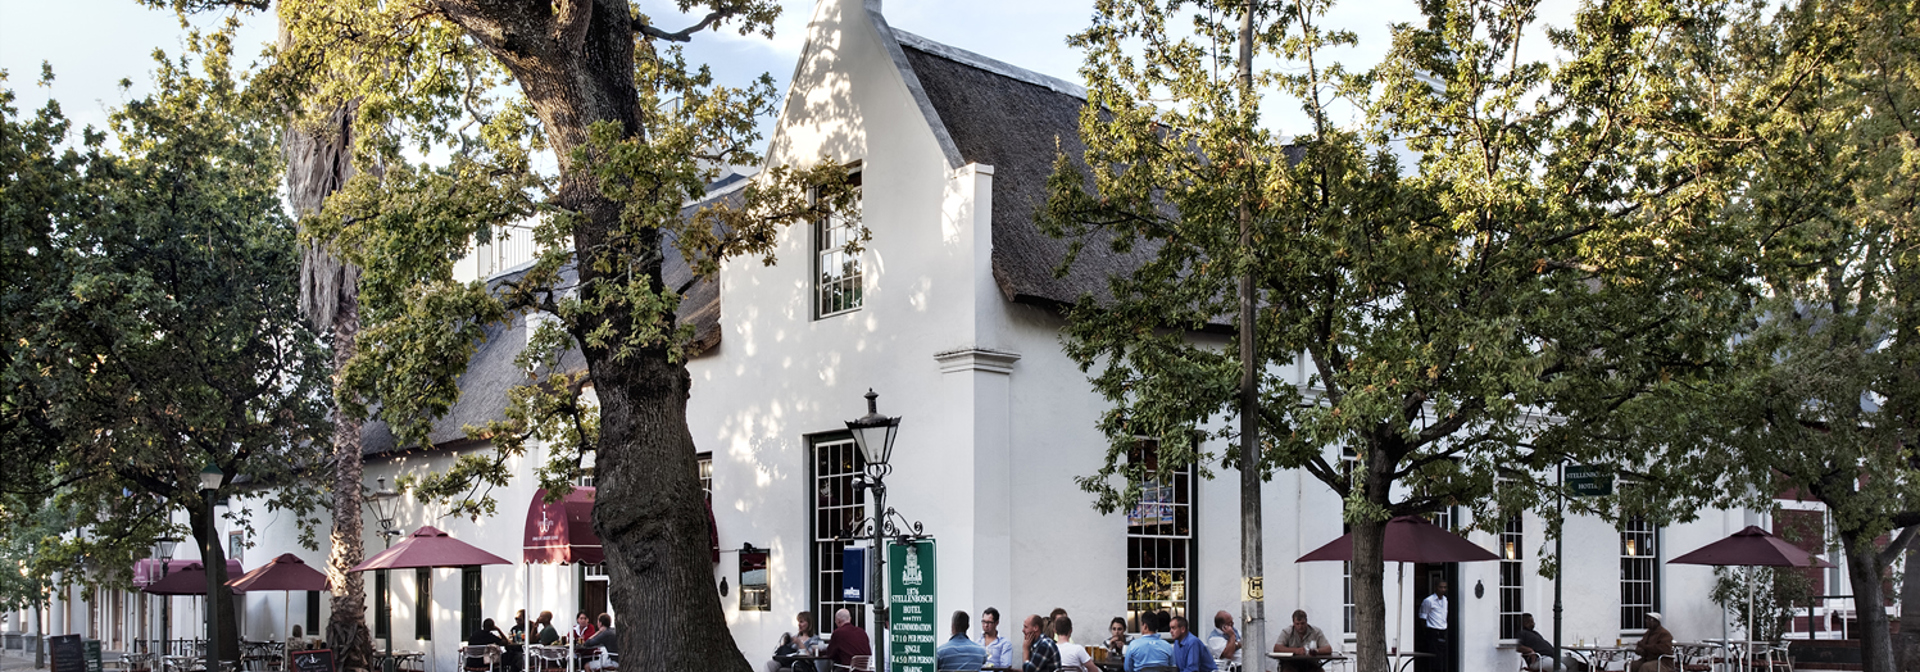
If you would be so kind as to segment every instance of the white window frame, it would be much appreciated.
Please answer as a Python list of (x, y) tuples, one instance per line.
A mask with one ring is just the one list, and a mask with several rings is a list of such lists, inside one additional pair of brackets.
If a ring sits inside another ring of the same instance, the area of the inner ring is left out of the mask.
[(1644, 616), (1647, 612), (1659, 610), (1660, 598), (1659, 565), (1659, 527), (1640, 516), (1627, 516), (1621, 522), (1619, 537), (1619, 550), (1621, 562), (1620, 587), (1620, 628), (1623, 633), (1644, 632)]
[(1525, 560), (1524, 519), (1520, 513), (1508, 517), (1498, 538), (1500, 585), (1498, 590), (1499, 636), (1500, 640), (1515, 640), (1523, 626), (1521, 616), (1526, 610), (1524, 597), (1525, 575)]
[(817, 623), (830, 623), (835, 609), (846, 608), (851, 614), (855, 625), (865, 628), (867, 604), (847, 602), (842, 599), (840, 579), (844, 550), (853, 525), (868, 513), (867, 491), (856, 485), (865, 468), (865, 461), (850, 435), (839, 434), (816, 439), (809, 452), (809, 592), (809, 600)]
[[(864, 263), (861, 254), (849, 254), (844, 248), (861, 229), (857, 219), (843, 216), (839, 213), (832, 213), (814, 221), (810, 226), (812, 242), (812, 289), (815, 319), (822, 319), (858, 311), (864, 306)], [(862, 199), (861, 173), (856, 171), (849, 174), (850, 183), (855, 192), (855, 203)], [(838, 268), (845, 272), (835, 276), (828, 276), (828, 269)]]
[[(1142, 484), (1143, 500), (1127, 514), (1126, 596), (1125, 615), (1134, 622), (1145, 611), (1168, 610), (1172, 616), (1191, 617), (1197, 546), (1193, 517), (1196, 491), (1193, 466), (1189, 464), (1162, 477), (1158, 476)], [(1140, 599), (1143, 593), (1136, 593), (1138, 587), (1162, 584), (1159, 594)], [(1158, 450), (1151, 443), (1142, 442), (1142, 454)], [(1153, 552), (1153, 560), (1147, 560), (1148, 550)]]

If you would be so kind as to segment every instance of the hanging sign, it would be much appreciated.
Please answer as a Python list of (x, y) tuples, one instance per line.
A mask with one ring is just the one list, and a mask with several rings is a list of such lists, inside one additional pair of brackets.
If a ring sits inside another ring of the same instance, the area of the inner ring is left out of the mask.
[(867, 587), (868, 577), (867, 548), (850, 544), (844, 550), (841, 576), (842, 584), (842, 592), (841, 601), (852, 603), (863, 603), (867, 601)]
[(1568, 465), (1565, 472), (1566, 485), (1573, 496), (1580, 497), (1607, 496), (1613, 494), (1613, 475), (1610, 469), (1603, 465)]
[(936, 650), (939, 642), (936, 597), (936, 548), (933, 540), (927, 539), (905, 544), (888, 544), (888, 579), (892, 588), (887, 600), (890, 613), (890, 666), (893, 672), (936, 672)]

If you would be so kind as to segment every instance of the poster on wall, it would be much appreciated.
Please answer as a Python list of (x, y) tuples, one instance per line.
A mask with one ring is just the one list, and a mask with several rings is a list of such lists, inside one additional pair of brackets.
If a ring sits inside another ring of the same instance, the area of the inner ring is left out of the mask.
[(892, 672), (936, 672), (936, 651), (939, 641), (936, 595), (937, 579), (935, 541), (927, 539), (905, 544), (888, 544), (887, 573), (891, 588), (888, 598), (891, 624), (889, 654)]

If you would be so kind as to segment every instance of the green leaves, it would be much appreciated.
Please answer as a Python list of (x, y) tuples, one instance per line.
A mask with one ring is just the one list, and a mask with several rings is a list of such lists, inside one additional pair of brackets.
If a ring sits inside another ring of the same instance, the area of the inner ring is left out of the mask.
[[(293, 225), (279, 211), (276, 128), (248, 107), (247, 95), (230, 71), (227, 33), (192, 35), (187, 56), (157, 59), (156, 94), (118, 109), (111, 118), (118, 148), (110, 150), (89, 130), (80, 149), (60, 150), (69, 128), (52, 105), (24, 124), (10, 106), (0, 104), (6, 151), (21, 159), (4, 186), (6, 251), (4, 333), (6, 459), (13, 465), (0, 496), (0, 527), (34, 540), (35, 576), (63, 569), (85, 581), (124, 582), (125, 568), (167, 530), (167, 513), (201, 505), (197, 473), (209, 463), (261, 487), (268, 508), (290, 509), (301, 519), (316, 504), (317, 489), (298, 474), (320, 466), (318, 428), (325, 420), (325, 351), (298, 317), (294, 296), (297, 262)], [(244, 521), (250, 511), (238, 508), (231, 513)]]

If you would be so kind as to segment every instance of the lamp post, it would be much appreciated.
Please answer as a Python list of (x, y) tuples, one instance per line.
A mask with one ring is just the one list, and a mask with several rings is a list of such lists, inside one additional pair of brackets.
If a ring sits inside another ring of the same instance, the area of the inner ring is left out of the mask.
[(845, 423), (865, 461), (866, 486), (874, 493), (875, 503), (872, 525), (873, 553), (873, 579), (870, 583), (875, 593), (875, 621), (873, 650), (874, 670), (886, 671), (885, 638), (883, 632), (888, 624), (888, 590), (883, 569), (886, 555), (882, 545), (888, 512), (885, 502), (886, 494), (884, 479), (891, 472), (890, 457), (900, 421), (898, 416), (889, 417), (877, 413), (877, 393), (870, 389), (865, 395), (869, 411), (867, 415)]
[[(379, 487), (364, 498), (372, 508), (376, 519), (381, 528), (380, 533), (385, 543), (385, 548), (391, 549), (392, 539), (401, 533), (394, 528), (395, 516), (400, 495), (385, 484), (385, 477), (376, 478)], [(379, 597), (381, 609), (388, 624), (388, 631), (385, 637), (385, 659), (381, 667), (388, 672), (393, 671), (390, 599), (384, 591)], [(390, 588), (388, 577), (388, 569), (379, 569), (379, 582), (383, 588)]]
[(202, 564), (208, 581), (206, 620), (208, 638), (205, 656), (205, 669), (209, 672), (219, 671), (218, 660), (220, 651), (217, 606), (220, 586), (214, 560), (217, 537), (215, 526), (215, 515), (214, 496), (225, 478), (224, 472), (215, 464), (211, 463), (199, 472), (200, 490), (205, 508), (205, 545), (202, 551)]
[[(161, 562), (161, 579), (167, 576), (171, 560), (180, 539), (172, 536), (168, 536), (155, 539), (155, 555)], [(162, 627), (159, 656), (171, 655), (170, 644), (170, 609), (171, 597), (163, 596), (162, 600), (161, 619)]]

